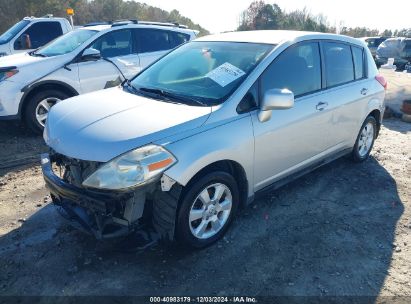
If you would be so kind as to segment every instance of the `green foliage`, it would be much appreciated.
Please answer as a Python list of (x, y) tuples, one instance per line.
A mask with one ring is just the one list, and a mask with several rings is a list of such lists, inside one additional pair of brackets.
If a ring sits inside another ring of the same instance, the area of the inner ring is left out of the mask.
[(354, 37), (368, 37), (377, 36), (379, 35), (379, 31), (376, 29), (370, 29), (363, 27), (347, 28), (349, 27), (342, 27), (340, 30), (340, 34), (341, 34)]
[(332, 30), (327, 24), (325, 17), (321, 15), (315, 16), (311, 15), (305, 7), (303, 10), (297, 10), (287, 13), (281, 10), (281, 8), (276, 4), (266, 4), (264, 1), (260, 0), (251, 3), (248, 9), (243, 12), (241, 16), (240, 27), (239, 25), (238, 30), (251, 30), (274, 29), (286, 29), (311, 31), (328, 32)]
[[(266, 4), (263, 0), (259, 0), (251, 3), (249, 7), (241, 14), (240, 20), (239, 31), (273, 29), (298, 30), (321, 32), (327, 32), (336, 33), (336, 27), (330, 26), (327, 21), (326, 17), (322, 15), (312, 15), (306, 8), (289, 12), (282, 11), (280, 7), (276, 4)], [(396, 30), (393, 32), (390, 30), (386, 30), (380, 33), (377, 29), (371, 29), (364, 27), (340, 27), (340, 34), (356, 37), (379, 36), (377, 35), (388, 36), (411, 37), (411, 28), (409, 29)]]
[(147, 21), (170, 22), (175, 22), (186, 25), (192, 29), (200, 30), (200, 35), (207, 35), (208, 31), (188, 18), (183, 16), (176, 10), (169, 12), (146, 4), (133, 1), (113, 0), (16, 0), (12, 1), (8, 0), (0, 0), (0, 33), (5, 31), (8, 28), (26, 16), (42, 16), (48, 14), (52, 14), (58, 16), (66, 17), (65, 8), (73, 8), (75, 11), (74, 21), (75, 25), (80, 25), (92, 22), (103, 21), (110, 21), (124, 19), (135, 19)]

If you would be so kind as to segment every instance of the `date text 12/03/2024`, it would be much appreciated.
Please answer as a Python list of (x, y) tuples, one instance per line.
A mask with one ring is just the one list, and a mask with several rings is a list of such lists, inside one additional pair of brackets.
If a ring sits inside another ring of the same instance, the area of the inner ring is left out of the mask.
[(187, 297), (181, 296), (183, 297), (150, 297), (150, 303), (258, 303), (257, 299), (253, 297), (240, 296), (230, 297), (224, 297), (226, 296), (218, 297), (209, 297), (205, 296), (197, 297)]

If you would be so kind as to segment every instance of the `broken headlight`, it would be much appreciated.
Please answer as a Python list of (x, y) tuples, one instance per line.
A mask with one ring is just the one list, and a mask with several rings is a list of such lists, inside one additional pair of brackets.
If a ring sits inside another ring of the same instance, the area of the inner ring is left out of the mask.
[(112, 160), (100, 167), (97, 171), (92, 174), (83, 182), (83, 186), (95, 188), (115, 190), (124, 189), (136, 186), (152, 179), (156, 177), (177, 162), (176, 161), (175, 157), (163, 147), (155, 145), (149, 145), (128, 152)]

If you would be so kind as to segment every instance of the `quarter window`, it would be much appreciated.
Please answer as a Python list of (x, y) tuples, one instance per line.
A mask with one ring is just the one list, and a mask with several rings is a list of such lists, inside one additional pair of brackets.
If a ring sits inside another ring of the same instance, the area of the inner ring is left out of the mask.
[(133, 53), (133, 46), (131, 34), (131, 30), (120, 30), (116, 31), (110, 32), (97, 39), (91, 47), (100, 51), (102, 56), (108, 58), (128, 55)]
[(174, 48), (190, 40), (190, 36), (189, 35), (177, 32), (169, 32), (169, 37), (170, 43), (171, 48)]
[(321, 63), (318, 42), (311, 42), (309, 43), (302, 43), (287, 49), (277, 57), (263, 73), (261, 79), (261, 86), (262, 92), (275, 88), (280, 89), (286, 88), (292, 91), (296, 97), (313, 92), (321, 89)]
[(355, 79), (361, 79), (365, 77), (364, 72), (364, 58), (363, 49), (361, 48), (352, 46), (352, 51), (354, 63), (355, 71)]
[(325, 69), (327, 87), (330, 87), (346, 83), (354, 80), (354, 70), (353, 63), (350, 46), (342, 43), (326, 42), (324, 44), (324, 52), (326, 68)]

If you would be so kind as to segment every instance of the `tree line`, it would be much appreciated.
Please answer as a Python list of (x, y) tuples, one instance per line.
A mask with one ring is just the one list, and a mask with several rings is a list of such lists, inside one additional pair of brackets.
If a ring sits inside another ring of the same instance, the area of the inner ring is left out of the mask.
[(67, 17), (66, 12), (66, 8), (72, 8), (75, 10), (74, 21), (74, 25), (82, 25), (93, 22), (120, 20), (121, 19), (129, 19), (146, 20), (160, 22), (175, 22), (186, 25), (192, 29), (200, 30), (200, 35), (208, 34), (208, 31), (188, 18), (181, 15), (176, 9), (169, 12), (146, 4), (133, 1), (113, 0), (12, 0), (0, 0), (0, 34), (11, 26), (26, 16), (34, 16), (38, 17), (50, 14), (61, 17)]
[[(336, 27), (329, 24), (326, 17), (322, 14), (316, 15), (311, 14), (306, 8), (289, 12), (284, 11), (276, 4), (268, 4), (261, 0), (252, 2), (248, 8), (241, 14), (239, 26), (237, 30), (241, 31), (254, 30), (274, 29), (297, 30), (337, 33)], [(340, 25), (338, 32), (341, 34), (355, 37), (378, 36), (378, 35), (385, 36), (411, 37), (411, 28), (392, 31), (387, 29), (381, 32), (377, 29), (371, 29), (364, 27), (348, 27)]]
[[(26, 16), (42, 16), (48, 14), (65, 17), (65, 11), (68, 7), (75, 9), (74, 21), (75, 25), (82, 25), (93, 22), (104, 21), (110, 21), (122, 19), (133, 19), (163, 22), (176, 22), (200, 31), (200, 35), (205, 35), (209, 33), (206, 29), (195, 23), (190, 19), (180, 14), (177, 10), (167, 11), (143, 3), (132, 1), (112, 0), (0, 0), (0, 34)], [(240, 17), (240, 24), (237, 30), (286, 29), (336, 33), (336, 27), (329, 24), (326, 17), (322, 14), (316, 15), (311, 14), (306, 8), (285, 13), (277, 4), (266, 4), (263, 0), (253, 1)], [(376, 36), (388, 36), (411, 37), (411, 29), (399, 29), (392, 31), (387, 29), (381, 32), (376, 29), (371, 29), (364, 27), (347, 27), (340, 24), (339, 33), (353, 37)]]

